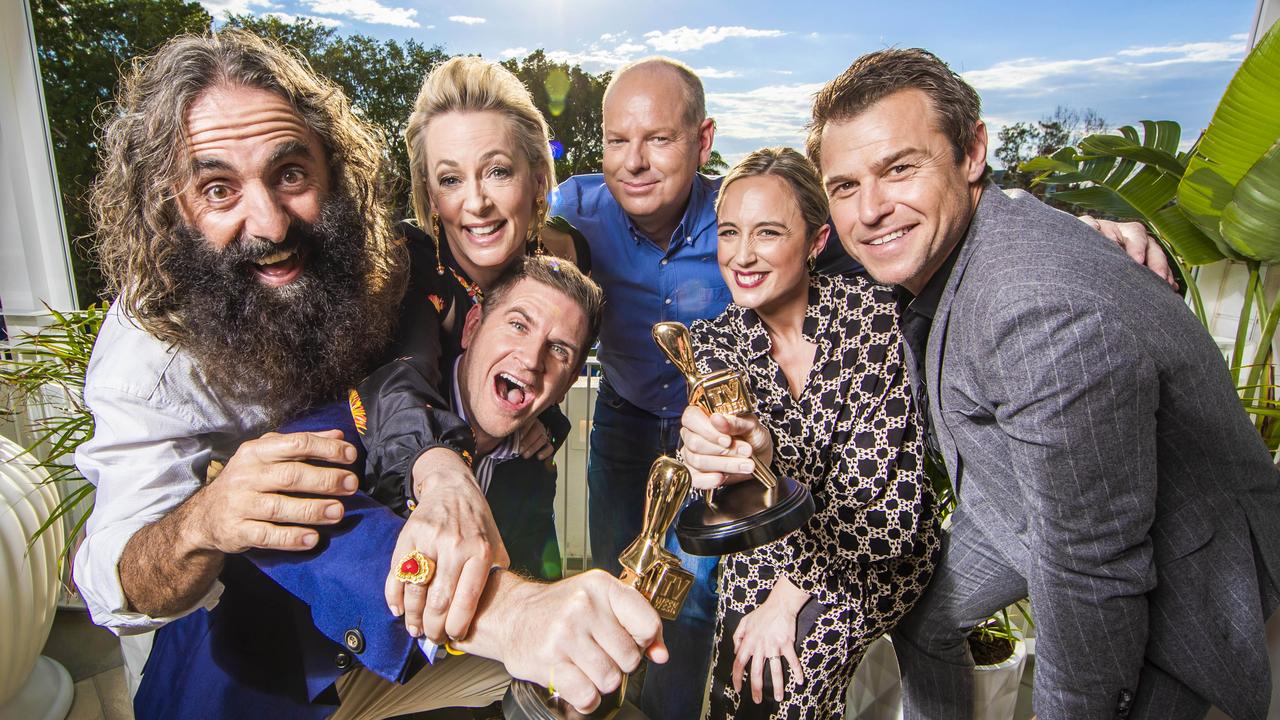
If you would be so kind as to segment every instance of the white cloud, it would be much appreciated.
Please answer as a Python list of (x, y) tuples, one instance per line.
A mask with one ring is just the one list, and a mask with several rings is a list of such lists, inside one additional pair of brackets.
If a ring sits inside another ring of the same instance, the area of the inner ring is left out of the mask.
[(309, 20), (326, 27), (337, 27), (343, 24), (341, 21), (334, 18), (306, 15), (293, 15), (282, 12), (271, 12), (265, 14), (265, 16), (274, 17), (288, 24), (292, 24), (300, 20)]
[(221, 18), (226, 13), (238, 15), (255, 14), (255, 8), (262, 10), (268, 10), (280, 7), (269, 0), (201, 0), (201, 4), (210, 15), (216, 18)]
[(527, 47), (520, 46), (502, 50), (498, 55), (504, 59), (508, 59), (527, 56), (530, 52)]
[(593, 47), (583, 51), (577, 51), (555, 50), (546, 52), (548, 59), (554, 62), (582, 66), (588, 70), (615, 69), (635, 59), (628, 55), (620, 55), (612, 50)]
[(390, 7), (385, 5), (379, 0), (302, 0), (304, 4), (316, 13), (348, 17), (354, 20), (367, 23), (403, 27), (417, 28), (421, 25), (414, 19), (418, 11), (412, 8)]
[(466, 25), (476, 25), (485, 23), (487, 19), (480, 17), (459, 15), (455, 15), (448, 18), (450, 21)]
[(615, 69), (648, 53), (649, 49), (646, 45), (635, 43), (627, 33), (604, 33), (598, 42), (593, 42), (584, 49), (575, 51), (563, 50), (555, 50), (547, 52), (547, 57), (553, 61), (579, 65), (589, 70), (595, 71)]
[(1245, 54), (1244, 42), (1236, 35), (1229, 40), (1220, 42), (1200, 42), (1155, 46), (1133, 47), (1118, 51), (1113, 55), (1081, 59), (1052, 60), (1041, 58), (1023, 58), (1000, 62), (988, 68), (964, 72), (963, 77), (980, 91), (1016, 91), (1022, 95), (1045, 95), (1069, 86), (1095, 84), (1102, 78), (1117, 79), (1135, 79), (1152, 74), (1155, 70), (1173, 65), (1240, 61)]
[(701, 68), (695, 68), (694, 72), (703, 79), (723, 79), (741, 77), (739, 72), (731, 70), (721, 70), (711, 67), (705, 67)]
[(683, 52), (697, 50), (709, 45), (718, 43), (730, 38), (743, 38), (776, 37), (784, 35), (784, 31), (748, 28), (743, 26), (710, 26), (700, 29), (696, 29), (683, 26), (667, 31), (652, 31), (645, 34), (647, 44), (660, 52)]
[(743, 92), (721, 93), (709, 93), (707, 97), (709, 112), (716, 120), (718, 137), (751, 141), (754, 145), (783, 144), (797, 147), (803, 143), (804, 125), (809, 121), (813, 95), (822, 87), (820, 82), (788, 85), (770, 85)]
[(1245, 40), (1232, 40), (1221, 42), (1198, 42), (1170, 45), (1131, 48), (1117, 52), (1118, 56), (1135, 57), (1144, 57), (1156, 55), (1172, 56), (1164, 62), (1216, 62), (1242, 59), (1245, 49)]

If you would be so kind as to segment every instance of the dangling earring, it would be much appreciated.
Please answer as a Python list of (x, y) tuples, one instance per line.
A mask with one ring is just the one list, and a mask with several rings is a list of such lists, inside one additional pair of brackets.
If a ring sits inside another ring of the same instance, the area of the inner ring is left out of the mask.
[(526, 251), (538, 256), (546, 255), (547, 251), (541, 239), (540, 232), (545, 223), (547, 211), (545, 199), (540, 196), (535, 198), (534, 205), (533, 221), (530, 226), (526, 244)]
[(443, 276), (445, 271), (442, 260), (442, 244), (444, 241), (444, 231), (438, 213), (432, 211), (429, 219), (431, 232), (436, 246), (437, 256), (437, 274)]
[(809, 272), (813, 272), (816, 267), (816, 255), (811, 255), (807, 257), (806, 264)]

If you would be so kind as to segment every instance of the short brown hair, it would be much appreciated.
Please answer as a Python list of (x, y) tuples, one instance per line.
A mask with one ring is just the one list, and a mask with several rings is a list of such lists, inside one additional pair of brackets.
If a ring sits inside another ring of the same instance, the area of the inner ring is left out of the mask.
[(628, 63), (615, 72), (606, 87), (602, 102), (606, 102), (614, 87), (624, 75), (637, 70), (660, 69), (671, 73), (680, 84), (684, 101), (682, 120), (685, 126), (691, 128), (699, 128), (707, 117), (704, 87), (700, 79), (690, 66), (678, 60), (662, 56), (651, 56)]
[(819, 174), (813, 164), (795, 149), (787, 147), (761, 148), (749, 154), (734, 166), (723, 179), (714, 205), (718, 215), (727, 188), (735, 181), (749, 177), (772, 176), (779, 178), (791, 189), (806, 225), (806, 240), (826, 224), (829, 218), (829, 205)]
[[(544, 178), (543, 194), (556, 185), (555, 170), (550, 147), (549, 127), (528, 90), (514, 74), (501, 65), (476, 56), (460, 56), (452, 58), (433, 69), (425, 78), (405, 131), (410, 168), (413, 210), (421, 228), (433, 234), (437, 231), (429, 222), (430, 211), (428, 189), (426, 130), (433, 119), (448, 112), (468, 112), (493, 111), (505, 116), (512, 140), (525, 157), (533, 173)], [(531, 228), (540, 229), (545, 218), (546, 204), (538, 203), (544, 217), (535, 217)]]
[(242, 30), (222, 30), (215, 34), (177, 36), (164, 44), (152, 57), (136, 59), (122, 77), (114, 111), (104, 129), (100, 154), (101, 169), (92, 187), (90, 203), (95, 223), (95, 250), (110, 291), (118, 293), (126, 310), (149, 332), (165, 341), (182, 341), (185, 326), (174, 310), (173, 281), (164, 271), (166, 257), (179, 250), (173, 233), (183, 222), (174, 196), (189, 181), (192, 165), (188, 150), (186, 114), (191, 105), (207, 90), (224, 85), (266, 90), (286, 99), (309, 129), (322, 139), (333, 185), (349, 193), (364, 224), (372, 265), (368, 281), (369, 291), (394, 303), (403, 289), (407, 252), (392, 232), (387, 203), (389, 197), (382, 137), (376, 127), (356, 116), (340, 87), (316, 74), (299, 55)]
[(815, 166), (821, 169), (821, 135), (827, 124), (852, 119), (882, 99), (902, 90), (915, 89), (924, 93), (932, 104), (940, 129), (951, 141), (956, 162), (961, 162), (976, 139), (976, 125), (980, 119), (981, 104), (978, 93), (934, 54), (919, 48), (886, 49), (861, 56), (839, 76), (826, 84), (815, 96), (806, 142), (806, 153)]
[(522, 280), (529, 279), (558, 290), (572, 300), (583, 312), (587, 320), (588, 332), (581, 346), (579, 362), (586, 357), (586, 351), (594, 344), (599, 332), (604, 302), (604, 294), (600, 287), (570, 262), (553, 256), (543, 255), (528, 255), (514, 262), (498, 277), (490, 288), (485, 291), (481, 306), (485, 313), (501, 305), (507, 293)]

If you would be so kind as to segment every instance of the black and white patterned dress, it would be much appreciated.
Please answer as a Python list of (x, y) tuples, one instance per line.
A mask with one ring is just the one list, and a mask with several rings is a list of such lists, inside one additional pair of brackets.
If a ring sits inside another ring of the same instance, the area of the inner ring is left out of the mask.
[(897, 623), (922, 595), (938, 555), (939, 537), (934, 496), (923, 471), (921, 438), (907, 376), (894, 298), (889, 290), (861, 278), (812, 275), (803, 335), (817, 346), (814, 363), (799, 399), (792, 398), (784, 372), (770, 355), (770, 336), (754, 311), (731, 305), (717, 318), (694, 322), (690, 331), (700, 371), (731, 368), (744, 374), (755, 397), (757, 416), (774, 437), (774, 471), (809, 484), (818, 509), (812, 521), (792, 535), (755, 550), (725, 557), (721, 581), (708, 717), (733, 718), (741, 701), (753, 706), (746, 681), (741, 698), (730, 682), (735, 650), (731, 631), (739, 619), (763, 603), (780, 573), (823, 606), (807, 637), (797, 637), (798, 655), (807, 676), (803, 687), (790, 685), (772, 718), (842, 718), (846, 689), (867, 646)]

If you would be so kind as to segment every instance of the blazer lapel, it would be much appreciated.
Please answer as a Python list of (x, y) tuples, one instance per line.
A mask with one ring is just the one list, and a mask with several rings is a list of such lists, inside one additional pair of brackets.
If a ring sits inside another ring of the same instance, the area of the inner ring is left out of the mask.
[(952, 305), (958, 288), (961, 283), (969, 261), (981, 239), (978, 231), (983, 224), (985, 206), (991, 205), (994, 200), (989, 198), (994, 194), (1004, 198), (1001, 190), (989, 183), (984, 189), (977, 208), (964, 237), (962, 245), (955, 251), (959, 253), (938, 303), (927, 344), (925, 365), (930, 417), (937, 441), (952, 482), (953, 490), (958, 500), (963, 468), (957, 446), (941, 407), (942, 393), (941, 381), (947, 334)]

